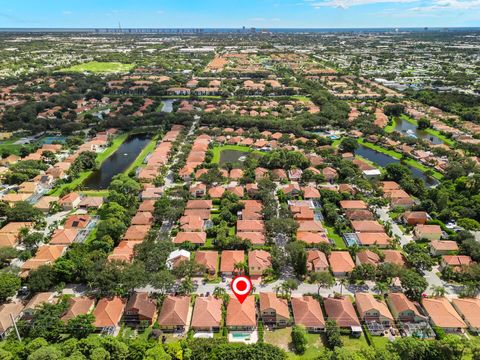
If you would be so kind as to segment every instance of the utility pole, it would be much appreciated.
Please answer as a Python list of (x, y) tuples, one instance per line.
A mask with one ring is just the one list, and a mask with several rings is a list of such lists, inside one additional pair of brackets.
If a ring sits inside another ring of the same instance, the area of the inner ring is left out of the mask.
[(17, 326), (16, 321), (13, 316), (14, 315), (10, 314), (11, 319), (13, 323), (14, 328), (18, 339), (20, 343), (22, 340), (19, 333)]

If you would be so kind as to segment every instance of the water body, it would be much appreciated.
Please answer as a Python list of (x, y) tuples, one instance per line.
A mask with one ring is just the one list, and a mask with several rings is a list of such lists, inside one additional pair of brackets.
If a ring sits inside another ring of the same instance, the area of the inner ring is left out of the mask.
[[(359, 144), (359, 145), (355, 153), (373, 162), (381, 167), (385, 167), (389, 164), (396, 163), (400, 163), (400, 160), (394, 158), (382, 153)], [(426, 185), (431, 186), (438, 184), (438, 180), (428, 178), (423, 172), (418, 169), (408, 165), (404, 165), (411, 170), (413, 177), (422, 179)]]
[(171, 113), (173, 110), (173, 105), (174, 101), (177, 101), (174, 99), (168, 99), (166, 100), (162, 100), (162, 102), (163, 106), (161, 110), (162, 112)]
[(97, 190), (109, 188), (108, 187), (111, 181), (114, 176), (123, 172), (130, 166), (151, 139), (150, 135), (146, 134), (139, 134), (128, 137), (127, 139), (116, 151), (103, 162), (99, 169), (92, 173), (86, 180), (82, 186), (86, 189)]
[(395, 130), (405, 135), (413, 135), (418, 138), (431, 142), (433, 144), (443, 144), (443, 141), (437, 137), (429, 134), (423, 130), (419, 130), (417, 126), (413, 124), (408, 121), (401, 118), (397, 118), (395, 122)]
[(247, 152), (235, 150), (230, 150), (226, 149), (221, 151), (219, 164), (222, 165), (226, 163), (233, 163), (241, 165), (245, 159), (245, 158), (249, 153)]

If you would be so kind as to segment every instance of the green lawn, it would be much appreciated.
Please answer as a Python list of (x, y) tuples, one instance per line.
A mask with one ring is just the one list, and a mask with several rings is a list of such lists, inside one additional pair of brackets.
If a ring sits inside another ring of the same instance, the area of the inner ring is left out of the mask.
[(386, 126), (384, 129), (385, 132), (388, 133), (392, 133), (394, 131), (396, 124), (395, 118), (394, 120), (393, 118), (391, 124)]
[(386, 346), (389, 342), (389, 338), (385, 336), (372, 336), (372, 342), (375, 348), (381, 350), (381, 349), (385, 349)]
[(20, 149), (23, 147), (30, 148), (33, 146), (30, 144), (21, 145), (19, 144), (13, 144), (21, 138), (17, 137), (13, 137), (11, 138), (6, 140), (0, 141), (0, 152), (4, 151), (5, 150), (12, 154), (19, 155)]
[(341, 250), (347, 249), (347, 247), (342, 237), (338, 234), (334, 228), (323, 223), (323, 227), (326, 229), (328, 238), (334, 241), (335, 244), (337, 249), (343, 249)]
[(84, 191), (79, 191), (80, 194), (86, 196), (91, 196), (91, 197), (95, 196), (99, 196), (106, 197), (109, 195), (109, 191), (107, 190), (82, 190)]
[(342, 140), (343, 139), (338, 139), (333, 141), (331, 146), (334, 148), (338, 148)]
[(124, 172), (124, 174), (127, 174), (134, 170), (142, 165), (145, 158), (148, 154), (154, 151), (159, 137), (157, 133), (151, 140), (144, 148), (140, 153), (135, 160)]
[(367, 347), (369, 346), (367, 342), (366, 341), (364, 334), (362, 334), (360, 338), (355, 338), (351, 337), (348, 335), (343, 335), (342, 334), (341, 339), (343, 343), (343, 347), (347, 348), (351, 350), (357, 350), (363, 347)]
[(221, 152), (224, 150), (233, 150), (245, 152), (252, 152), (252, 150), (250, 147), (238, 145), (224, 145), (222, 146), (217, 146), (212, 149), (213, 153), (213, 157), (212, 158), (211, 163), (219, 163), (220, 161)]
[(292, 99), (297, 100), (298, 100), (304, 103), (308, 103), (311, 102), (310, 98), (306, 96), (299, 95), (295, 95), (291, 97)]
[(160, 102), (160, 103), (155, 110), (155, 112), (161, 112), (161, 109), (162, 111), (164, 105), (163, 102)]
[(82, 72), (103, 73), (110, 73), (127, 72), (134, 68), (135, 64), (125, 64), (117, 62), (102, 62), (92, 61), (85, 63), (76, 65), (66, 68), (65, 68), (60, 71), (67, 72)]
[(302, 360), (313, 360), (319, 356), (323, 348), (323, 343), (321, 338), (319, 334), (307, 334), (307, 338), (308, 342), (306, 352), (302, 355), (296, 355), (290, 351), (289, 346), (291, 342), (291, 327), (286, 327), (288, 328), (278, 329), (273, 331), (265, 330), (264, 335), (264, 340), (265, 342), (279, 347), (288, 352), (289, 359)]

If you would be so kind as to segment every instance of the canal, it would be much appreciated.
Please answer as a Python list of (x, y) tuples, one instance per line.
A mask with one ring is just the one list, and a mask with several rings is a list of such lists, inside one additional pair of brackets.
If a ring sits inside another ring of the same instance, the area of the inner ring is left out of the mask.
[(101, 164), (100, 168), (92, 173), (83, 184), (84, 189), (96, 190), (107, 189), (114, 176), (123, 172), (130, 166), (144, 148), (151, 140), (151, 136), (148, 134), (136, 134), (128, 137), (122, 145), (110, 156)]
[[(381, 167), (385, 167), (389, 164), (394, 163), (400, 163), (400, 160), (399, 160), (387, 155), (359, 144), (355, 154), (359, 155)], [(425, 173), (418, 169), (409, 165), (404, 164), (412, 173), (413, 177), (422, 179), (426, 185), (431, 186), (438, 184), (438, 181), (425, 175)]]

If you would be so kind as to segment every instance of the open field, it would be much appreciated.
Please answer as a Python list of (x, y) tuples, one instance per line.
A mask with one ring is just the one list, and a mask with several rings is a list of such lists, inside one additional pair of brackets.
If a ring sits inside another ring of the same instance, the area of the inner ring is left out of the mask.
[(126, 64), (115, 62), (102, 62), (92, 61), (85, 63), (76, 65), (66, 68), (65, 68), (60, 71), (69, 72), (82, 72), (103, 73), (110, 73), (127, 72), (134, 68), (135, 64)]

